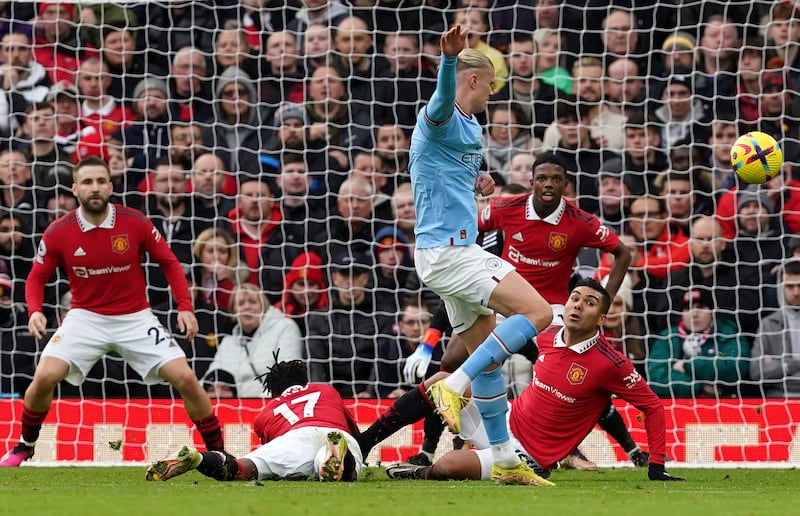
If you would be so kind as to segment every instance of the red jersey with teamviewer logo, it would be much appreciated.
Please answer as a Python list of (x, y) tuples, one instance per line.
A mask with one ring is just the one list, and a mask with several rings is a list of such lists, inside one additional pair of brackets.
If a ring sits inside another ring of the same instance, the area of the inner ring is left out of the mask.
[(144, 251), (160, 266), (166, 276), (180, 311), (193, 311), (188, 285), (181, 265), (161, 235), (143, 213), (123, 206), (109, 204), (109, 214), (100, 225), (93, 225), (78, 213), (79, 207), (51, 223), (43, 234), (26, 286), (26, 297), (29, 313), (41, 311), (45, 284), (58, 266), (62, 266), (67, 275), (72, 295), (72, 308), (79, 308), (103, 315), (126, 315), (150, 308), (146, 298), (146, 284), (142, 263)]
[(514, 266), (519, 273), (551, 304), (564, 304), (569, 294), (567, 288), (576, 258), (583, 247), (597, 248), (607, 252), (613, 251), (619, 244), (619, 237), (601, 223), (597, 217), (562, 199), (561, 204), (553, 213), (543, 218), (539, 217), (533, 206), (533, 196), (502, 197), (495, 199), (479, 214), (479, 231), (500, 230), (504, 231), (504, 246), (502, 257)]
[(254, 431), (259, 438), (262, 444), (266, 443), (294, 429), (305, 427), (324, 427), (342, 430), (355, 436), (358, 432), (358, 428), (353, 417), (345, 405), (337, 390), (329, 385), (312, 383), (304, 386), (297, 385), (289, 388), (280, 395), (268, 401), (264, 408), (254, 420)]
[(510, 417), (510, 430), (531, 456), (543, 467), (549, 469), (566, 456), (588, 435), (607, 406), (610, 397), (613, 393), (644, 412), (650, 457), (650, 462), (663, 465), (666, 442), (664, 406), (626, 357), (617, 351), (599, 333), (587, 340), (567, 347), (562, 338), (562, 327), (553, 325), (537, 336), (539, 355), (534, 365), (532, 382), (513, 404)]

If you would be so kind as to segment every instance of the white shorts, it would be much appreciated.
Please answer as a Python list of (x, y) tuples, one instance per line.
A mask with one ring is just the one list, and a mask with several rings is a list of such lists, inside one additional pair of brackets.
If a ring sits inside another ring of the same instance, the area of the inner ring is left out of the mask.
[(349, 433), (332, 428), (311, 426), (299, 428), (288, 432), (261, 446), (243, 457), (252, 461), (257, 467), (259, 480), (297, 479), (318, 478), (319, 469), (325, 457), (328, 433), (335, 430), (343, 434), (347, 442), (350, 451), (355, 459), (357, 477), (359, 476), (363, 465), (363, 459), (361, 451), (357, 442)]
[(162, 381), (158, 376), (159, 369), (166, 363), (178, 358), (185, 358), (184, 352), (173, 338), (149, 309), (132, 314), (108, 316), (81, 309), (72, 309), (67, 314), (62, 324), (48, 342), (42, 353), (42, 357), (48, 356), (58, 358), (69, 364), (70, 368), (66, 380), (74, 385), (78, 385), (83, 381), (93, 365), (105, 355), (111, 352), (117, 352), (149, 384)]
[(493, 313), (488, 304), (493, 291), (501, 280), (509, 273), (515, 270), (514, 266), (502, 259), (484, 250), (476, 244), (466, 246), (453, 246), (419, 249), (415, 249), (415, 267), (421, 281), (441, 297), (444, 302), (451, 325), (457, 334), (469, 329), (480, 315), (488, 315)]

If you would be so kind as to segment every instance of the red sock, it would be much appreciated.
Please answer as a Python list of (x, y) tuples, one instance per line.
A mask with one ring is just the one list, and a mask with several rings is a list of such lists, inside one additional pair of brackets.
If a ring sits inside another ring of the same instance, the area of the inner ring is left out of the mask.
[(219, 421), (216, 415), (212, 413), (208, 416), (199, 420), (193, 421), (202, 437), (206, 446), (209, 451), (224, 451), (224, 443)]
[(37, 411), (30, 409), (26, 406), (23, 406), (23, 411), (21, 419), (22, 428), (21, 435), (23, 441), (30, 444), (34, 443), (38, 440), (42, 424), (49, 411)]

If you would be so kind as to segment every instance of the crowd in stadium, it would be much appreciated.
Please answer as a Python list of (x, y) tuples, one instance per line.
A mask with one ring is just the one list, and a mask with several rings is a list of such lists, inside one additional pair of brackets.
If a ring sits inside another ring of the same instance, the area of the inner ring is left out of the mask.
[[(260, 376), (279, 359), (306, 358), (312, 381), (329, 382), (345, 397), (395, 398), (411, 387), (403, 380), (403, 361), (422, 339), (440, 300), (419, 281), (413, 265), (415, 215), (407, 167), (412, 127), (435, 87), (440, 35), (454, 22), (469, 29), (469, 46), (487, 55), (495, 66), (494, 94), (480, 120), (485, 125), (483, 167), (501, 185), (526, 195), (535, 156), (551, 150), (569, 164), (566, 198), (597, 217), (626, 243), (632, 255), (630, 272), (615, 298), (605, 331), (663, 397), (800, 396), (800, 265), (800, 183), (795, 171), (800, 153), (800, 2), (505, 0), (288, 0), (114, 3), (1, 2), (0, 6), (0, 253), (1, 393), (11, 396), (24, 392), (43, 344), (28, 333), (24, 289), (42, 233), (52, 221), (78, 205), (71, 189), (73, 164), (90, 155), (102, 156), (111, 167), (115, 202), (143, 211), (181, 261), (192, 289), (200, 333), (193, 341), (179, 340), (197, 374), (215, 397), (262, 396)], [(782, 145), (784, 172), (758, 189), (741, 182), (732, 171), (730, 149), (737, 136), (751, 129), (769, 133)], [(99, 397), (174, 396), (167, 386), (147, 386), (116, 356), (97, 364), (82, 387), (61, 386), (61, 395)], [(146, 263), (149, 301), (166, 326), (178, 333), (166, 277), (156, 264)], [(62, 273), (46, 289), (48, 328), (56, 328), (71, 303)], [(579, 256), (575, 274), (602, 279), (612, 265), (594, 249)]]

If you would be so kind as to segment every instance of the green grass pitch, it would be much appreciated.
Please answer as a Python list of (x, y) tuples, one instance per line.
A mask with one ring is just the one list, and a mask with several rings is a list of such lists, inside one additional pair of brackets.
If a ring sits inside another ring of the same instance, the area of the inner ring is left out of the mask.
[(197, 515), (346, 515), (424, 515), (455, 516), (468, 515), (519, 516), (532, 514), (557, 516), (580, 515), (624, 515), (655, 516), (796, 514), (800, 503), (800, 472), (786, 469), (668, 469), (674, 475), (686, 478), (686, 482), (651, 482), (646, 479), (646, 470), (629, 468), (605, 469), (598, 472), (557, 471), (550, 478), (558, 484), (553, 488), (536, 488), (517, 486), (497, 486), (489, 482), (391, 481), (381, 468), (368, 468), (360, 481), (352, 484), (322, 484), (318, 482), (217, 482), (194, 472), (163, 482), (145, 482), (143, 467), (24, 467), (0, 472), (0, 515)]

